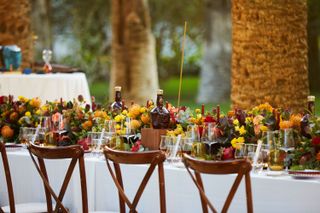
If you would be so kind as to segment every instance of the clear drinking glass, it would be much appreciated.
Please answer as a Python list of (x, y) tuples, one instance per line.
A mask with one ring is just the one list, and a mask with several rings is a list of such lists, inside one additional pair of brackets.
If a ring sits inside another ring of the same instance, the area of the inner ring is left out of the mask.
[(212, 159), (213, 154), (212, 145), (217, 143), (217, 138), (215, 132), (215, 126), (217, 126), (213, 123), (206, 123), (204, 127), (203, 126), (202, 140), (205, 145), (206, 153), (206, 158), (208, 159)]
[(293, 130), (289, 128), (290, 129), (287, 129), (281, 130), (280, 135), (281, 144), (280, 149), (284, 151), (286, 155), (285, 156), (285, 170), (286, 172), (288, 171), (289, 161), (290, 163), (288, 152), (293, 151), (295, 148), (295, 142), (293, 134)]
[(257, 151), (258, 145), (259, 144), (245, 144), (245, 154), (247, 159), (251, 162), (252, 166), (252, 171), (255, 173), (261, 173), (263, 169), (264, 162), (263, 161), (263, 157), (262, 144), (259, 151), (258, 149)]
[(89, 132), (88, 135), (88, 142), (89, 148), (93, 154), (94, 155), (98, 155), (102, 153), (102, 147), (105, 143), (104, 139), (104, 135), (102, 135), (102, 132)]
[(281, 145), (281, 143), (279, 131), (274, 131), (274, 133), (272, 139), (270, 140), (269, 149), (268, 168), (273, 171), (282, 171), (284, 166), (285, 151), (284, 153), (284, 151), (280, 149)]

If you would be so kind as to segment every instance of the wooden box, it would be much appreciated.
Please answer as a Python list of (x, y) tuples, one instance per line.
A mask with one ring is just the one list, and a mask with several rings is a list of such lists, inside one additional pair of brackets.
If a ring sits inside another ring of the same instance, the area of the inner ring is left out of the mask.
[(148, 148), (151, 150), (158, 150), (160, 145), (161, 137), (161, 135), (165, 135), (167, 130), (165, 129), (160, 129), (146, 128), (142, 128), (141, 131), (141, 142), (143, 146)]

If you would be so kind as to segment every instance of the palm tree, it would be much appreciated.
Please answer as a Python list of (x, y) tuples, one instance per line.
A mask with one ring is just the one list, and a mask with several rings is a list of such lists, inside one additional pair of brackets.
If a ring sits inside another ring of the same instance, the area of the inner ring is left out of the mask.
[(112, 30), (113, 34), (112, 43), (112, 62), (110, 86), (110, 98), (113, 99), (114, 95), (113, 87), (118, 85), (123, 87), (123, 97), (129, 101), (134, 101), (138, 103), (143, 103), (147, 100), (156, 96), (156, 91), (159, 87), (158, 80), (157, 68), (155, 50), (155, 40), (151, 32), (150, 16), (148, 7), (147, 0), (112, 0)]
[(8, 1), (1, 1), (0, 6), (0, 45), (10, 45), (15, 44), (21, 48), (22, 52), (22, 63), (21, 67), (23, 68), (31, 66), (33, 55), (33, 44), (31, 28), (30, 15), (29, 16), (30, 10), (30, 4), (29, 0), (12, 0)]
[(252, 1), (242, 0), (234, 0), (232, 6), (232, 39), (233, 43), (232, 62), (232, 81), (231, 98), (233, 107), (237, 107), (247, 109), (264, 102), (268, 102), (274, 106), (294, 109), (299, 111), (305, 109), (307, 97), (309, 93), (308, 72), (308, 60), (307, 56), (308, 52), (307, 39), (307, 0), (283, 0), (279, 1), (269, 0), (256, 0)]

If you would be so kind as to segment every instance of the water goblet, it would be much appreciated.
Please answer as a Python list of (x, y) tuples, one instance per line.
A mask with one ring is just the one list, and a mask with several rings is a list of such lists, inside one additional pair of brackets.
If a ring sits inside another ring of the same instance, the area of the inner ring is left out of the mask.
[(293, 151), (295, 148), (295, 143), (293, 135), (293, 130), (289, 128), (281, 131), (281, 136), (280, 134), (281, 139), (281, 143), (280, 150), (282, 150), (284, 151), (286, 155), (285, 156), (285, 169), (286, 173), (288, 171), (289, 161), (290, 161), (289, 159), (288, 152)]

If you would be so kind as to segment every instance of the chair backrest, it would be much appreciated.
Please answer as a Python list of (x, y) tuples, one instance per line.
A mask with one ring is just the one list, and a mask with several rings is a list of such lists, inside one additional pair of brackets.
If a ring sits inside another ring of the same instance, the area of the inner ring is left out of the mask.
[[(16, 212), (15, 207), (14, 195), (13, 190), (11, 175), (9, 165), (7, 156), (6, 151), (5, 144), (2, 142), (0, 142), (0, 151), (2, 159), (5, 177), (6, 179), (8, 195), (9, 199), (9, 203), (10, 211), (11, 213), (15, 213)], [(3, 211), (0, 206), (0, 213), (4, 212)]]
[[(126, 208), (125, 204), (130, 208), (130, 212), (137, 212), (136, 208), (140, 198), (156, 166), (158, 166), (159, 181), (160, 203), (160, 209), (161, 213), (166, 213), (165, 188), (165, 183), (164, 176), (163, 163), (165, 159), (165, 154), (160, 150), (141, 152), (130, 152), (113, 150), (105, 146), (104, 153), (106, 160), (107, 167), (116, 186), (118, 190), (119, 194), (119, 200), (120, 212), (124, 213)], [(129, 200), (124, 191), (121, 171), (120, 164), (148, 164), (150, 165), (140, 185), (132, 202)], [(114, 168), (114, 172), (111, 166), (109, 160), (113, 162)]]
[[(73, 172), (77, 161), (79, 162), (79, 169), (81, 186), (82, 196), (82, 205), (83, 213), (88, 213), (88, 208), (87, 191), (85, 170), (84, 161), (84, 152), (82, 148), (78, 145), (69, 146), (63, 147), (41, 147), (30, 143), (28, 145), (28, 149), (33, 162), (39, 174), (43, 181), (44, 185), (47, 203), (48, 211), (49, 213), (54, 212), (62, 212), (66, 213), (69, 211), (63, 206), (62, 201), (64, 196)], [(44, 160), (47, 159), (71, 159), (71, 161), (67, 171), (59, 193), (58, 195), (56, 194), (50, 185)], [(52, 196), (56, 202), (55, 208), (53, 211), (52, 204)], [(34, 156), (36, 156), (38, 160), (38, 164), (35, 159)]]
[[(200, 195), (203, 212), (206, 213), (208, 212), (208, 205), (212, 212), (217, 212), (217, 211), (209, 200), (205, 194), (203, 184), (200, 173), (209, 174), (221, 174), (219, 175), (228, 174), (238, 174), (233, 184), (227, 197), (221, 212), (227, 212), (233, 198), (237, 190), (243, 176), (245, 176), (246, 193), (247, 205), (247, 212), (253, 212), (252, 196), (251, 187), (250, 173), (251, 169), (251, 165), (247, 160), (243, 159), (238, 160), (222, 161), (209, 161), (197, 160), (186, 154), (183, 154), (183, 161), (188, 172), (199, 191)], [(194, 170), (194, 176), (191, 172), (190, 169)]]

